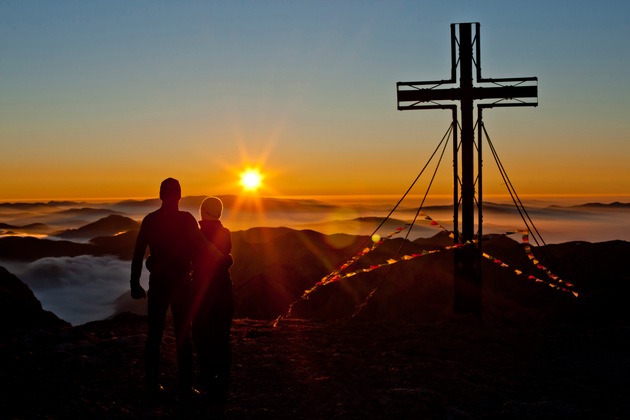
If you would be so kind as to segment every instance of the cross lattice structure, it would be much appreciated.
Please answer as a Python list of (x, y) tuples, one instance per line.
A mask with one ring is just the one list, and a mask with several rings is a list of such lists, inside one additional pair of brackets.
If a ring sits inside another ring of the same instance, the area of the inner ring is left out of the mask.
[[(454, 285), (453, 308), (455, 313), (472, 314), (481, 319), (482, 311), (481, 288), (482, 283), (481, 262), (482, 216), (482, 142), (474, 143), (474, 101), (481, 101), (477, 106), (478, 115), (479, 139), (481, 139), (481, 123), (483, 109), (497, 107), (537, 106), (537, 77), (501, 78), (485, 78), (481, 76), (480, 23), (451, 24), (451, 76), (449, 80), (414, 82), (397, 82), (398, 110), (437, 109), (448, 109), (452, 111), (453, 125), (453, 178), (454, 222), (455, 243), (466, 245), (456, 249), (454, 265)], [(457, 142), (458, 113), (455, 101), (459, 101), (461, 118), (461, 141)], [(475, 207), (478, 215), (478, 234), (475, 238)], [(444, 87), (456, 83), (459, 68), (459, 87)], [(459, 225), (460, 202), (462, 223), (460, 234)], [(473, 84), (473, 68), (476, 81), (480, 86)], [(477, 152), (477, 161), (475, 162), (475, 147)], [(475, 176), (475, 163), (478, 170)], [(459, 159), (461, 155), (461, 171)]]

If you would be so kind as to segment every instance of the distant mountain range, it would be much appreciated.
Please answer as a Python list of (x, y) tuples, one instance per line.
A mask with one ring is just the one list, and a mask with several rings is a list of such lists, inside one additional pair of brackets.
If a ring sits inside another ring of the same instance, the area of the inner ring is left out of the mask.
[[(360, 217), (300, 224), (299, 218), (293, 219), (293, 227), (262, 227), (233, 230), (233, 254), (236, 262), (232, 270), (239, 317), (271, 319), (281, 314), (308, 289), (341, 264), (360, 247), (369, 247), (373, 244), (368, 236), (384, 217)], [(539, 283), (528, 282), (515, 273), (483, 260), (486, 289), (487, 315), (498, 319), (545, 318), (557, 313), (575, 314), (596, 308), (607, 315), (621, 307), (630, 281), (624, 264), (630, 252), (628, 241), (610, 241), (600, 243), (572, 242), (533, 248), (537, 258), (575, 284), (582, 297), (577, 299)], [(415, 312), (417, 320), (435, 320), (449, 314), (452, 306), (452, 250), (445, 250), (439, 253), (352, 276), (320, 288), (294, 306), (296, 316), (327, 319), (350, 316), (376, 285), (381, 283), (380, 290), (362, 312), (372, 317), (411, 317)], [(119, 201), (106, 208), (87, 208), (84, 203), (66, 202), (35, 203), (34, 206), (48, 206), (63, 214), (80, 215), (79, 219), (105, 216), (76, 228), (59, 231), (50, 239), (14, 236), (0, 237), (0, 260), (30, 262), (44, 257), (113, 256), (130, 261), (140, 220), (121, 214), (131, 206), (141, 206), (133, 214), (144, 214), (159, 207), (159, 200)], [(453, 241), (438, 227), (429, 225), (421, 218), (410, 241), (403, 242), (404, 233), (395, 236), (353, 265), (352, 270), (378, 265), (402, 252), (412, 254), (432, 249), (448, 247)], [(245, 212), (263, 208), (294, 216), (306, 208), (326, 215), (338, 208), (315, 200), (261, 199), (221, 196), (227, 209), (238, 209)], [(483, 250), (525, 273), (533, 269), (520, 244), (496, 233), (485, 241)], [(627, 209), (630, 205), (621, 203), (588, 203), (578, 207), (536, 208), (539, 217), (557, 211), (590, 215), (589, 211), (579, 212), (579, 208), (592, 209)], [(40, 232), (51, 227), (40, 223), (25, 224), (2, 223), (0, 229), (9, 233), (13, 230)], [(390, 218), (379, 233), (383, 236), (405, 225), (407, 220)], [(126, 296), (119, 300), (120, 309), (143, 310), (142, 302), (133, 302)], [(513, 212), (511, 206), (486, 202), (487, 213)], [(449, 206), (426, 207), (427, 214), (441, 214), (447, 220)], [(197, 208), (204, 196), (183, 198), (182, 205)], [(551, 251), (552, 259), (544, 255), (546, 250)], [(545, 272), (537, 272), (536, 276), (546, 277)], [(15, 208), (19, 203), (7, 203)], [(352, 232), (340, 234), (335, 231)]]
[[(311, 230), (298, 230), (287, 228), (254, 228), (232, 233), (234, 263), (232, 272), (238, 317), (264, 319), (272, 319), (285, 313), (291, 303), (296, 302), (292, 316), (317, 319), (337, 319), (351, 316), (355, 310), (380, 283), (378, 290), (359, 315), (371, 319), (407, 319), (422, 322), (435, 322), (450, 316), (452, 309), (453, 250), (445, 249), (453, 243), (446, 233), (439, 233), (432, 237), (408, 241), (399, 238), (389, 239), (346, 269), (357, 274), (314, 290), (306, 299), (300, 301), (301, 294), (341, 265), (355, 252), (373, 246), (368, 237), (342, 234), (328, 235)], [(630, 252), (630, 242), (614, 241), (598, 243), (576, 242), (531, 248), (541, 263), (574, 285), (581, 297), (576, 298), (570, 293), (549, 288), (547, 284), (528, 280), (528, 275), (549, 280), (546, 273), (533, 265), (518, 242), (501, 235), (493, 235), (484, 242), (484, 251), (510, 268), (504, 268), (487, 259), (483, 259), (485, 316), (489, 319), (517, 322), (598, 318), (628, 318), (623, 309), (630, 289), (630, 277), (624, 264)], [(125, 260), (131, 258), (137, 232), (137, 223), (120, 216), (109, 216), (83, 230), (98, 235), (87, 243), (19, 237), (0, 238), (0, 260), (30, 261), (45, 257), (92, 255), (96, 256), (113, 255)], [(126, 293), (117, 302), (120, 311), (144, 312), (145, 302), (132, 301)], [(420, 255), (430, 249), (441, 252), (397, 263), (385, 268), (369, 269), (392, 259), (407, 255)], [(131, 229), (118, 235), (101, 235), (107, 231), (120, 231), (125, 228)]]
[(625, 209), (630, 208), (630, 203), (622, 203), (618, 202), (606, 203), (608, 204), (602, 203), (595, 202), (591, 203), (588, 203), (572, 207), (585, 207), (606, 208), (620, 208)]
[[(382, 204), (345, 206), (312, 199), (300, 199), (219, 195), (224, 204), (224, 222), (235, 230), (259, 226), (287, 226), (298, 229), (313, 229), (326, 233), (343, 232), (353, 234), (367, 234), (373, 224), (368, 219), (384, 218), (392, 209)], [(87, 230), (83, 230), (83, 226), (109, 215), (125, 216), (137, 221), (160, 206), (160, 199), (126, 200), (108, 203), (91, 203), (67, 201), (57, 201), (34, 203), (0, 203), (0, 219), (4, 224), (2, 234), (50, 234), (52, 230), (44, 230), (44, 225), (55, 226), (57, 230), (64, 227), (73, 227), (75, 232), (65, 232), (63, 237), (88, 239), (92, 234)], [(564, 221), (575, 220), (583, 215), (592, 219), (597, 210), (626, 210), (630, 208), (630, 203), (602, 203), (593, 202), (575, 206), (533, 206), (526, 208), (533, 219), (550, 220), (561, 217)], [(519, 213), (513, 205), (484, 202), (484, 215), (488, 225), (519, 223)], [(452, 222), (452, 205), (434, 205), (421, 208), (426, 214), (446, 223)], [(388, 222), (388, 230), (396, 219), (403, 225), (412, 220), (418, 208), (400, 206)], [(205, 196), (186, 196), (180, 202), (180, 209), (191, 212), (197, 218), (199, 207)], [(423, 217), (421, 215), (415, 228), (423, 235), (433, 234), (421, 226)], [(623, 239), (628, 235), (624, 229)], [(102, 232), (108, 236), (112, 232)]]
[(86, 202), (64, 201), (50, 201), (46, 202), (0, 202), (0, 208), (12, 209), (23, 210), (29, 210), (45, 208), (72, 207), (80, 206), (88, 204)]
[[(231, 209), (236, 208), (245, 211), (254, 211), (258, 212), (262, 210), (271, 211), (286, 211), (298, 209), (306, 210), (319, 209), (328, 209), (338, 207), (320, 201), (308, 199), (277, 198), (265, 197), (256, 197), (229, 195), (216, 195), (223, 202), (225, 209)], [(156, 198), (155, 199), (137, 200), (126, 200), (111, 204), (111, 207), (117, 209), (141, 208), (142, 209), (149, 208), (158, 209), (162, 202)], [(184, 196), (180, 201), (180, 208), (195, 212), (198, 210), (202, 202), (207, 196)]]
[[(114, 211), (118, 209), (141, 208), (158, 208), (161, 201), (157, 198), (138, 200), (131, 199), (114, 202), (107, 202), (93, 203), (78, 201), (19, 202), (0, 202), (0, 209), (27, 210), (34, 210), (50, 208), (55, 209), (64, 209), (68, 211), (80, 211), (84, 209), (88, 211), (96, 209), (109, 209)], [(327, 209), (341, 207), (338, 205), (332, 204), (316, 199), (260, 197), (231, 195), (217, 195), (223, 202), (226, 208), (241, 207), (259, 210), (260, 206), (266, 210), (273, 211), (283, 211), (300, 208), (305, 209)], [(580, 207), (615, 208), (630, 208), (630, 203), (613, 202), (609, 203), (590, 202), (584, 204), (567, 206), (553, 205), (549, 207), (571, 208)], [(197, 209), (206, 196), (184, 196), (180, 202), (180, 207)], [(450, 210), (452, 205), (440, 205), (436, 206), (426, 206), (426, 209), (439, 210)], [(485, 202), (484, 205), (512, 208), (512, 204), (495, 204), (491, 202)]]
[(35, 234), (43, 232), (51, 232), (53, 229), (42, 223), (32, 223), (25, 225), (15, 225), (4, 223), (0, 223), (0, 235), (12, 235), (20, 233), (33, 233)]
[(34, 223), (20, 226), (7, 224), (5, 223), (0, 223), (0, 229), (10, 229), (31, 230), (39, 230), (47, 228), (48, 227), (44, 224), (40, 223)]
[(54, 236), (66, 239), (89, 239), (100, 236), (112, 236), (132, 230), (138, 230), (140, 226), (140, 223), (130, 218), (119, 215), (110, 215), (97, 221), (83, 226), (77, 229), (70, 229), (55, 233)]
[[(65, 230), (52, 235), (67, 240), (40, 239), (32, 237), (22, 237), (12, 236), (0, 237), (0, 259), (5, 259), (21, 261), (32, 261), (46, 257), (60, 257), (67, 256), (72, 257), (80, 255), (92, 255), (96, 256), (111, 255), (117, 256), (123, 259), (130, 259), (132, 253), (140, 223), (126, 217), (118, 215), (111, 215), (76, 229)], [(86, 243), (78, 243), (71, 240), (90, 240)]]

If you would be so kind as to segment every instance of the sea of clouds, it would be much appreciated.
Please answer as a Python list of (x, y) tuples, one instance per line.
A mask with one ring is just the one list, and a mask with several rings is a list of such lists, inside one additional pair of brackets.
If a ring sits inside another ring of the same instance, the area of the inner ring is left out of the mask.
[[(105, 319), (113, 315), (115, 309), (114, 302), (118, 297), (129, 291), (130, 262), (113, 257), (97, 257), (84, 255), (76, 257), (43, 258), (30, 263), (22, 263), (5, 261), (0, 264), (6, 268), (27, 284), (42, 304), (43, 308), (54, 313), (62, 319), (74, 325), (79, 325), (90, 321)], [(148, 276), (146, 271), (141, 279), (142, 284), (147, 285)]]
[[(130, 262), (113, 257), (98, 257), (84, 255), (76, 257), (44, 258), (28, 263), (0, 260), (0, 264), (17, 276), (30, 287), (45, 308), (74, 325), (107, 318), (115, 312), (115, 300), (129, 291)], [(383, 200), (376, 202), (333, 202), (292, 201), (283, 209), (276, 209), (254, 214), (250, 211), (238, 211), (233, 208), (225, 208), (223, 222), (234, 231), (259, 226), (283, 226), (298, 229), (312, 229), (326, 234), (345, 233), (356, 235), (371, 235), (381, 219), (388, 214), (395, 200)], [(576, 206), (565, 203), (560, 207), (548, 202), (535, 202), (527, 210), (546, 244), (580, 241), (599, 242), (614, 240), (630, 241), (630, 208), (622, 206)], [(113, 213), (121, 214), (139, 221), (160, 202), (148, 201), (143, 203), (46, 203), (0, 206), (0, 223), (22, 226), (34, 223), (44, 224), (21, 231), (12, 229), (0, 230), (0, 234), (54, 238), (55, 232), (71, 228), (75, 229)], [(420, 215), (412, 202), (406, 202), (377, 233), (382, 237), (418, 217), (409, 239), (432, 236), (442, 229), (452, 230), (452, 211), (447, 204), (427, 206)], [(525, 227), (516, 209), (507, 204), (487, 203), (484, 208), (484, 233), (504, 233)], [(149, 274), (143, 269), (142, 284), (147, 287)], [(193, 206), (184, 209), (196, 215), (196, 210)], [(432, 225), (426, 216), (438, 222), (438, 226)]]

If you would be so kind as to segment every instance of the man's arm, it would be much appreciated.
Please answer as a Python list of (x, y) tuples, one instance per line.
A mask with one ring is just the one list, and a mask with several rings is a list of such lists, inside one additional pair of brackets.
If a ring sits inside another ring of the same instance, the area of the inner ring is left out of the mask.
[(190, 225), (188, 230), (189, 234), (189, 241), (193, 246), (193, 250), (205, 252), (206, 256), (210, 256), (213, 260), (218, 261), (224, 257), (224, 255), (215, 245), (208, 241), (200, 230), (198, 226), (197, 222), (194, 217), (190, 213), (186, 213), (190, 216), (189, 221)]
[(144, 219), (137, 236), (131, 266), (131, 276), (130, 285), (132, 298), (137, 299), (146, 298), (146, 293), (140, 284), (140, 279), (144, 257), (148, 244), (145, 231), (146, 229)]

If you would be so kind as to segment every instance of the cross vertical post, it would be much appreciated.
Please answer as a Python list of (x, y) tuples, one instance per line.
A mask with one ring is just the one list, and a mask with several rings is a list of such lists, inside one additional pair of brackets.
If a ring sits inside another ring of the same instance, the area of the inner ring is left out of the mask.
[[(455, 249), (453, 311), (459, 314), (470, 314), (482, 319), (482, 277), (481, 264), (482, 242), (482, 146), (480, 141), (475, 145), (474, 130), (474, 100), (486, 101), (478, 105), (479, 125), (483, 108), (526, 106), (537, 106), (537, 77), (531, 77), (490, 79), (481, 77), (480, 36), (480, 23), (474, 23), (475, 33), (473, 37), (473, 23), (451, 24), (451, 76), (449, 80), (414, 82), (397, 82), (398, 110), (429, 109), (452, 109), (454, 141), (453, 156), (454, 178), (453, 182), (454, 196), (453, 215), (455, 244), (463, 245)], [(443, 101), (460, 101), (461, 141), (457, 144), (457, 106), (453, 104), (444, 104)], [(456, 79), (459, 66), (459, 87), (451, 88), (441, 88), (447, 84), (454, 84)], [(474, 72), (478, 83), (488, 83), (492, 86), (475, 86), (473, 82)], [(478, 232), (475, 236), (475, 209), (478, 217)], [(461, 235), (459, 226), (460, 202), (461, 202)], [(477, 160), (475, 163), (475, 146), (477, 151)], [(478, 173), (475, 177), (475, 164)], [(475, 185), (479, 191), (476, 196)]]
[(473, 245), (474, 238), (475, 194), (475, 181), (473, 97), (472, 91), (473, 85), (473, 75), (472, 66), (473, 62), (471, 24), (460, 24), (459, 29), (460, 85), (461, 93), (460, 105), (461, 121), (461, 185), (462, 229), (461, 241), (466, 246), (455, 249), (454, 264), (454, 278), (453, 309), (455, 313), (470, 314), (481, 319), (482, 303), (481, 289), (482, 279), (480, 266), (481, 260)]

